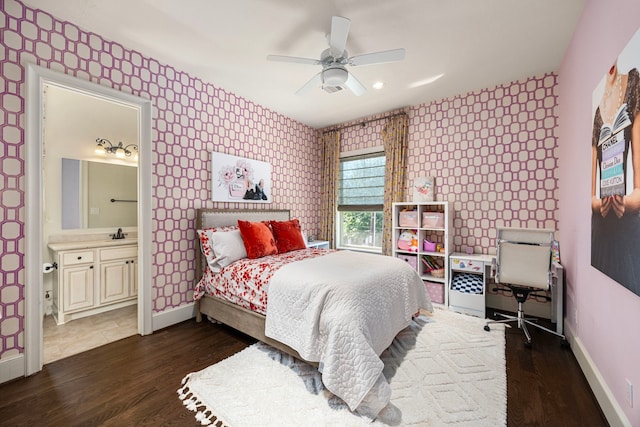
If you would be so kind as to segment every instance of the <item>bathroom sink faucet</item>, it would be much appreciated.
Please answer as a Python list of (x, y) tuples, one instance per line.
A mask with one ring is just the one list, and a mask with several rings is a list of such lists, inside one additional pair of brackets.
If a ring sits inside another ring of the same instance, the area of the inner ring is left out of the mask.
[(121, 228), (120, 227), (117, 231), (117, 233), (112, 235), (112, 239), (123, 239), (125, 238), (125, 234), (123, 233)]

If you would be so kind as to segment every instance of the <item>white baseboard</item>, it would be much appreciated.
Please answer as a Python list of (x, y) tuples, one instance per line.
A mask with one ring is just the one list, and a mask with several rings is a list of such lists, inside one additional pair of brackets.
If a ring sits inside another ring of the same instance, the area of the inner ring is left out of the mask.
[(195, 303), (186, 304), (177, 308), (173, 308), (159, 313), (154, 313), (152, 317), (152, 330), (156, 331), (167, 327), (193, 318), (196, 314), (196, 310)]
[(571, 324), (565, 321), (565, 334), (570, 343), (572, 351), (578, 362), (599, 404), (607, 420), (611, 426), (616, 426), (631, 427), (631, 424), (620, 406), (588, 353), (579, 338), (577, 338)]
[(25, 363), (24, 354), (14, 356), (4, 359), (0, 359), (0, 384), (4, 383), (11, 380), (25, 376)]

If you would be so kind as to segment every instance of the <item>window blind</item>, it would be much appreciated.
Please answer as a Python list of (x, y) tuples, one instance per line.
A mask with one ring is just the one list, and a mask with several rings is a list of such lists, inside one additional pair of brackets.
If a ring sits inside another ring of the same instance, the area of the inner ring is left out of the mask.
[(338, 191), (338, 211), (379, 211), (383, 210), (384, 194), (385, 170), (385, 157), (383, 153), (374, 153), (366, 155), (357, 156), (341, 159), (340, 164)]

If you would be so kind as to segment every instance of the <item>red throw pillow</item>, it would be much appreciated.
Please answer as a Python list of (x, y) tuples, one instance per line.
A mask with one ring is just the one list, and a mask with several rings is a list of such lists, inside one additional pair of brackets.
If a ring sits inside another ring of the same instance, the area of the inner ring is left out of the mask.
[(253, 222), (238, 220), (238, 224), (242, 238), (244, 243), (248, 258), (253, 259), (263, 257), (269, 255), (277, 254), (278, 251), (274, 237), (268, 224), (261, 222)]
[(270, 224), (276, 243), (278, 253), (284, 253), (296, 250), (305, 249), (306, 247), (298, 219), (294, 219), (289, 221), (271, 221)]

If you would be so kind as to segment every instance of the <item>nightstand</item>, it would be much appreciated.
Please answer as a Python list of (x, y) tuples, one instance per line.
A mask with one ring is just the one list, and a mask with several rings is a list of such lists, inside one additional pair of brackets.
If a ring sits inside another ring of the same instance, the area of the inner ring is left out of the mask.
[(329, 241), (323, 240), (313, 240), (315, 241), (308, 242), (307, 245), (308, 249), (309, 248), (330, 249), (330, 246)]

